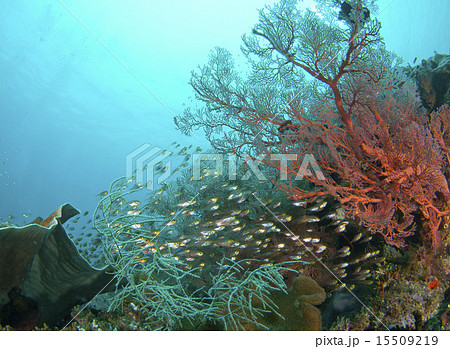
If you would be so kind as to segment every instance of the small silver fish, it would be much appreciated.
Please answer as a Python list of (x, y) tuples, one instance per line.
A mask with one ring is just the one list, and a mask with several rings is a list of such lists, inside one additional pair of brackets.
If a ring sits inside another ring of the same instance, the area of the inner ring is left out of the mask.
[(351, 243), (353, 243), (361, 239), (362, 235), (361, 231), (360, 233), (357, 234), (351, 241)]
[(301, 217), (300, 220), (303, 223), (309, 223), (318, 222), (321, 220), (317, 217), (315, 216), (311, 216), (305, 215)]

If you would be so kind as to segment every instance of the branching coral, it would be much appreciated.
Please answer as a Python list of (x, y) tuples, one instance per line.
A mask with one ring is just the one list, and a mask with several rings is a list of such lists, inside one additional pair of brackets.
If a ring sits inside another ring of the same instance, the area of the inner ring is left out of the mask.
[[(283, 291), (286, 287), (281, 271), (289, 270), (290, 265), (298, 265), (305, 262), (296, 261), (280, 264), (268, 262), (265, 257), (270, 256), (268, 249), (264, 254), (252, 248), (253, 254), (261, 259), (249, 259), (236, 257), (249, 246), (238, 241), (248, 237), (249, 232), (254, 231), (252, 220), (248, 218), (249, 231), (230, 223), (237, 220), (231, 213), (243, 211), (234, 207), (224, 205), (223, 212), (213, 208), (215, 223), (208, 230), (208, 234), (198, 234), (206, 231), (200, 225), (208, 223), (209, 206), (199, 206), (190, 219), (192, 210), (185, 207), (194, 205), (194, 199), (186, 201), (182, 194), (172, 203), (173, 193), (166, 185), (164, 190), (157, 190), (148, 197), (153, 198), (156, 191), (160, 206), (154, 206), (152, 200), (142, 205), (135, 200), (126, 201), (127, 195), (147, 193), (146, 189), (129, 189), (125, 179), (119, 179), (112, 184), (108, 195), (102, 198), (94, 215), (94, 226), (102, 237), (105, 250), (105, 260), (114, 270), (118, 288), (111, 301), (110, 310), (119, 309), (132, 300), (144, 316), (144, 325), (156, 329), (195, 329), (208, 322), (216, 322), (226, 329), (240, 330), (250, 323), (258, 328), (268, 328), (258, 321), (265, 312), (276, 312), (276, 306), (268, 297), (269, 293), (276, 290)], [(245, 206), (242, 193), (230, 192), (226, 183), (223, 190), (227, 194), (220, 199), (232, 203), (235, 195)], [(157, 207), (163, 212), (168, 208), (178, 207), (180, 216), (176, 221), (176, 214), (161, 215), (151, 214)], [(210, 201), (205, 187), (205, 196), (197, 195), (196, 199), (200, 202)], [(234, 240), (223, 238), (228, 228), (234, 235)], [(257, 219), (255, 224), (267, 224), (268, 232), (271, 225), (266, 221)], [(215, 194), (218, 195), (217, 187), (221, 179), (215, 179)], [(253, 302), (258, 299), (262, 307), (254, 308)], [(183, 182), (182, 187), (189, 191), (190, 185)], [(221, 203), (216, 195), (213, 206)], [(206, 187), (205, 181), (200, 184), (194, 182), (191, 186), (201, 185)], [(261, 235), (265, 233), (262, 225), (258, 228)], [(128, 210), (130, 202), (136, 210)]]

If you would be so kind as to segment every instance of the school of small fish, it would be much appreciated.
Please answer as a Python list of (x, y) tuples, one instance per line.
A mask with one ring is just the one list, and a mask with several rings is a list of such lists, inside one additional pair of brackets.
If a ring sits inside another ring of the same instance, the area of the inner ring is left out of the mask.
[[(291, 200), (268, 182), (253, 180), (228, 180), (226, 176), (213, 168), (206, 166), (201, 171), (200, 180), (194, 180), (190, 175), (192, 171), (180, 169), (180, 176), (150, 192), (144, 188), (137, 190), (132, 178), (124, 178), (116, 181), (109, 191), (101, 193), (103, 203), (96, 215), (95, 226), (105, 233), (102, 237), (108, 249), (106, 255), (107, 263), (133, 251), (131, 263), (136, 266), (151, 262), (152, 254), (158, 253), (167, 258), (173, 258), (183, 263), (186, 269), (197, 270), (207, 274), (217, 268), (219, 262), (225, 258), (235, 261), (243, 261), (249, 269), (277, 263), (289, 263), (289, 268), (301, 271), (305, 269), (304, 262), (319, 265), (330, 278), (325, 284), (331, 289), (352, 289), (355, 284), (370, 284), (370, 274), (364, 266), (369, 259), (374, 259), (380, 252), (366, 246), (373, 237), (369, 232), (345, 219), (340, 206), (330, 198), (311, 203)], [(345, 281), (340, 284), (332, 274)], [(337, 236), (343, 236), (341, 240), (335, 241)]]
[[(114, 182), (110, 189), (96, 194), (101, 203), (93, 215), (85, 211), (74, 218), (65, 225), (69, 236), (86, 260), (98, 268), (118, 258), (126, 251), (133, 251), (131, 263), (136, 266), (150, 262), (154, 253), (183, 262), (186, 269), (212, 272), (224, 258), (234, 261), (244, 261), (249, 269), (277, 263), (289, 263), (289, 268), (301, 271), (310, 270), (312, 274), (328, 275), (323, 283), (330, 290), (352, 289), (357, 284), (370, 284), (370, 272), (367, 265), (382, 261), (378, 250), (368, 247), (373, 236), (369, 232), (345, 219), (341, 206), (331, 198), (324, 198), (311, 203), (299, 200), (294, 202), (268, 182), (253, 180), (231, 180), (210, 165), (203, 165), (200, 180), (193, 179), (189, 161), (192, 155), (187, 152), (193, 146), (183, 147), (175, 143), (176, 154), (184, 159), (172, 172), (173, 178), (150, 192), (142, 183), (136, 183), (137, 168), (132, 178), (123, 178)], [(155, 165), (157, 175), (164, 173), (168, 167), (167, 163), (160, 162)], [(16, 217), (8, 215), (2, 226), (12, 225)], [(31, 215), (23, 214), (23, 222)], [(195, 151), (203, 150), (198, 147)]]

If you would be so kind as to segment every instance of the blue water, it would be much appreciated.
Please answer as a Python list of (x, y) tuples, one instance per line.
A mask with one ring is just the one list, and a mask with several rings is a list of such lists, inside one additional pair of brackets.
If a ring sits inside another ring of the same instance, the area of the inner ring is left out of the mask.
[[(209, 50), (216, 46), (225, 47), (235, 55), (240, 55), (241, 34), (249, 32), (257, 20), (257, 9), (274, 2), (266, 0), (189, 0), (143, 1), (41, 0), (0, 0), (0, 218), (9, 214), (20, 216), (24, 213), (45, 216), (67, 201), (81, 210), (92, 210), (97, 201), (96, 194), (106, 189), (112, 180), (125, 174), (125, 161), (127, 154), (146, 142), (163, 148), (175, 141), (207, 147), (207, 141), (198, 133), (198, 139), (181, 135), (174, 127), (173, 116), (182, 112), (184, 103), (189, 104), (188, 98), (192, 93), (188, 84), (191, 69), (206, 62)], [(388, 47), (404, 58), (406, 63), (432, 56), (434, 50), (449, 54), (450, 42), (448, 23), (450, 4), (448, 0), (384, 0), (379, 2), (383, 34)]]

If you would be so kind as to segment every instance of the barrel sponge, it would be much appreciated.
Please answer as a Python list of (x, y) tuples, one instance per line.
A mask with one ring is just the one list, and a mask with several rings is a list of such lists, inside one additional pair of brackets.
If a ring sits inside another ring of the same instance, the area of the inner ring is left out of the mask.
[[(17, 310), (11, 308), (12, 304), (20, 300), (26, 300), (30, 304), (37, 304), (38, 316), (33, 316), (36, 321), (35, 325), (41, 325), (45, 323), (49, 325), (67, 316), (74, 305), (81, 304), (89, 301), (109, 283), (113, 277), (104, 269), (95, 269), (78, 253), (77, 249), (64, 230), (62, 224), (79, 212), (67, 203), (57, 210), (45, 220), (37, 219), (32, 223), (22, 227), (9, 227), (0, 229), (0, 316), (0, 321), (4, 325), (11, 325), (11, 317), (5, 316), (5, 308), (17, 318)], [(20, 328), (20, 321), (16, 325)]]

